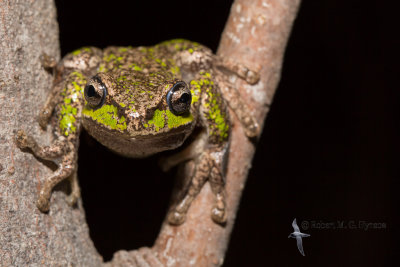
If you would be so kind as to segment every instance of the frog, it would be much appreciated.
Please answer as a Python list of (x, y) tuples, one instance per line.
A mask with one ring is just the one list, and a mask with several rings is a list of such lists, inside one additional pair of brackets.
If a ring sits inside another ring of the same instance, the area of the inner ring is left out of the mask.
[[(167, 215), (168, 222), (173, 225), (180, 225), (185, 221), (190, 205), (208, 180), (215, 199), (211, 208), (211, 218), (215, 223), (223, 224), (227, 221), (225, 179), (232, 125), (229, 113), (229, 107), (237, 117), (248, 138), (255, 138), (259, 133), (259, 126), (248, 108), (241, 99), (238, 91), (228, 79), (233, 75), (251, 84), (257, 83), (259, 79), (258, 73), (235, 61), (215, 55), (209, 48), (196, 42), (180, 39), (175, 39), (152, 46), (126, 47), (112, 46), (102, 49), (90, 46), (76, 50), (68, 54), (58, 62), (53, 58), (44, 54), (41, 59), (44, 68), (52, 71), (54, 78), (51, 90), (38, 117), (39, 124), (44, 131), (50, 125), (55, 138), (50, 145), (41, 145), (21, 128), (16, 134), (15, 139), (18, 148), (30, 150), (37, 158), (54, 162), (58, 167), (51, 176), (46, 177), (38, 195), (36, 205), (41, 212), (48, 213), (53, 188), (62, 181), (69, 180), (71, 191), (66, 200), (69, 205), (74, 206), (81, 195), (77, 175), (77, 162), (80, 132), (84, 129), (100, 143), (115, 153), (132, 158), (144, 158), (163, 151), (172, 150), (185, 146), (181, 151), (163, 160), (161, 165), (164, 170), (192, 161), (194, 165), (188, 184)], [(227, 97), (222, 93), (228, 91)]]

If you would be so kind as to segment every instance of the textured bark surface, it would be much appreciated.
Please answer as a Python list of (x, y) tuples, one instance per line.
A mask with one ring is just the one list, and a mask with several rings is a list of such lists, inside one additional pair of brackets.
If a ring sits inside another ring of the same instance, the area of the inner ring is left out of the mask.
[[(66, 204), (66, 182), (53, 193), (49, 215), (40, 213), (35, 205), (37, 194), (44, 177), (48, 176), (54, 169), (45, 162), (39, 161), (30, 154), (21, 152), (12, 142), (15, 131), (22, 128), (43, 144), (50, 143), (52, 133), (42, 131), (36, 122), (37, 114), (44, 101), (52, 81), (52, 76), (41, 68), (39, 57), (43, 52), (59, 58), (58, 33), (54, 3), (49, 0), (25, 1), (10, 1), (0, 1), (0, 178), (0, 266), (99, 266), (103, 263), (90, 240), (81, 203), (73, 210)], [(108, 266), (218, 266), (222, 264), (242, 192), (255, 150), (255, 145), (246, 138), (233, 113), (234, 118), (232, 140), (227, 177), (227, 189), (228, 223), (224, 227), (214, 224), (210, 217), (213, 195), (207, 183), (190, 208), (186, 223), (178, 227), (170, 226), (165, 222), (153, 248), (143, 248), (136, 251), (118, 251)], [(279, 80), (284, 50), (300, 0), (259, 0), (255, 1), (237, 0), (234, 4), (222, 38), (218, 53), (242, 63), (252, 69), (260, 71), (261, 81), (253, 87), (239, 80), (234, 81), (239, 87), (243, 98), (252, 109), (261, 127), (263, 123)]]
[(48, 144), (51, 139), (50, 131), (45, 132), (40, 129), (36, 120), (38, 112), (44, 101), (52, 83), (52, 75), (46, 72), (41, 66), (39, 56), (44, 52), (59, 59), (58, 27), (55, 7), (52, 0), (20, 1), (0, 1), (0, 137), (0, 266), (99, 266), (101, 258), (97, 253), (89, 237), (83, 209), (80, 202), (78, 208), (72, 209), (66, 204), (66, 196), (62, 185), (55, 191), (51, 201), (52, 205), (49, 214), (40, 213), (35, 204), (38, 192), (44, 177), (50, 175), (53, 170), (43, 162), (39, 161), (29, 153), (23, 153), (15, 145), (13, 141), (14, 132), (19, 129), (24, 129), (28, 134), (33, 134), (38, 141), (43, 144)]

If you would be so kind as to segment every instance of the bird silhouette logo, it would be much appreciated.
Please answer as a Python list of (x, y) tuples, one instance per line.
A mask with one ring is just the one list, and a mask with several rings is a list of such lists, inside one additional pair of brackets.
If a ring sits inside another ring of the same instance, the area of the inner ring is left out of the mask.
[(297, 242), (297, 246), (300, 253), (304, 256), (305, 256), (304, 249), (303, 251), (302, 239), (303, 237), (307, 237), (311, 236), (309, 234), (301, 233), (299, 228), (297, 224), (296, 218), (295, 218), (292, 223), (292, 226), (294, 230), (294, 232), (289, 235), (288, 238), (295, 238)]

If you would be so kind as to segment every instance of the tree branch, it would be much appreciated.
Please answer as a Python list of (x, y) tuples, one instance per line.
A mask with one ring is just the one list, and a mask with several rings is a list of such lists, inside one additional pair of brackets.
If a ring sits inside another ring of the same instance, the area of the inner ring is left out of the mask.
[[(144, 267), (143, 262), (151, 262), (150, 266), (218, 266), (222, 265), (237, 211), (240, 199), (255, 150), (255, 145), (247, 139), (240, 125), (235, 116), (231, 114), (234, 119), (233, 129), (227, 174), (227, 182), (226, 187), (227, 193), (228, 221), (225, 227), (213, 223), (210, 217), (210, 209), (212, 205), (213, 195), (207, 183), (191, 206), (185, 223), (179, 227), (172, 226), (165, 222), (157, 239), (152, 249), (144, 248), (132, 252), (121, 251), (116, 253), (111, 264), (115, 266), (124, 266), (129, 263)], [(257, 120), (262, 128), (275, 91), (279, 81), (284, 52), (292, 24), (301, 0), (260, 0), (254, 1), (236, 0), (232, 7), (230, 16), (223, 34), (218, 51), (218, 55), (235, 60), (254, 70), (258, 70), (262, 76), (259, 83), (252, 86), (239, 79), (235, 81), (245, 102), (252, 109)]]
[(102, 262), (101, 258), (97, 253), (90, 239), (81, 202), (78, 209), (71, 209), (66, 202), (65, 193), (60, 192), (64, 188), (60, 187), (54, 193), (51, 201), (52, 206), (49, 214), (43, 214), (37, 209), (35, 204), (41, 183), (45, 177), (49, 176), (52, 170), (29, 153), (22, 153), (15, 145), (13, 141), (15, 132), (19, 129), (23, 129), (35, 136), (36, 140), (43, 144), (49, 143), (51, 139), (50, 128), (47, 133), (41, 130), (36, 120), (38, 111), (42, 105), (51, 86), (53, 78), (51, 74), (44, 71), (39, 60), (40, 55), (44, 52), (59, 59), (58, 27), (56, 17), (56, 10), (52, 0), (21, 1), (9, 0), (0, 2), (0, 148), (0, 266), (98, 266)]

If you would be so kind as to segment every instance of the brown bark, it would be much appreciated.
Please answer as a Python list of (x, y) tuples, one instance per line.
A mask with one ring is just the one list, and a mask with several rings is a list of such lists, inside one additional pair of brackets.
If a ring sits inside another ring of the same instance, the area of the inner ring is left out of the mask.
[[(63, 185), (53, 193), (51, 210), (49, 214), (40, 213), (34, 204), (42, 181), (53, 171), (44, 162), (39, 161), (30, 154), (21, 152), (13, 143), (14, 132), (21, 128), (36, 138), (41, 144), (49, 143), (51, 139), (50, 129), (44, 133), (39, 127), (35, 116), (42, 105), (51, 86), (52, 76), (41, 68), (39, 57), (43, 52), (59, 58), (58, 33), (54, 3), (50, 0), (22, 1), (0, 1), (0, 171), (0, 266), (101, 266), (102, 262), (90, 239), (81, 202), (76, 209), (71, 209), (67, 204)], [(129, 252), (123, 251), (117, 252), (112, 261), (106, 266), (218, 266), (222, 264), (242, 192), (255, 150), (255, 145), (246, 138), (233, 113), (233, 130), (227, 177), (227, 189), (228, 223), (223, 227), (211, 222), (210, 213), (213, 196), (207, 183), (190, 208), (186, 223), (177, 227), (164, 223), (159, 236), (153, 248), (145, 248)], [(218, 54), (231, 58), (246, 65), (250, 68), (260, 71), (261, 81), (252, 87), (239, 80), (236, 81), (243, 98), (252, 109), (256, 118), (262, 126), (279, 80), (284, 50), (293, 20), (296, 14), (300, 0), (236, 0), (232, 8), (228, 23), (223, 34)]]
[(41, 130), (36, 120), (39, 108), (44, 102), (53, 80), (52, 75), (44, 71), (39, 60), (40, 55), (44, 52), (59, 59), (58, 28), (54, 3), (50, 0), (22, 1), (9, 0), (0, 2), (0, 139), (0, 266), (67, 266), (71, 264), (78, 266), (99, 266), (102, 258), (97, 254), (89, 236), (83, 209), (80, 202), (78, 209), (72, 209), (67, 205), (62, 186), (54, 192), (52, 199), (52, 208), (49, 214), (43, 214), (36, 207), (35, 203), (41, 183), (53, 170), (38, 160), (29, 153), (22, 153), (14, 144), (13, 137), (16, 130), (22, 129), (31, 134), (42, 144), (50, 143), (51, 137), (50, 130), (46, 133)]

